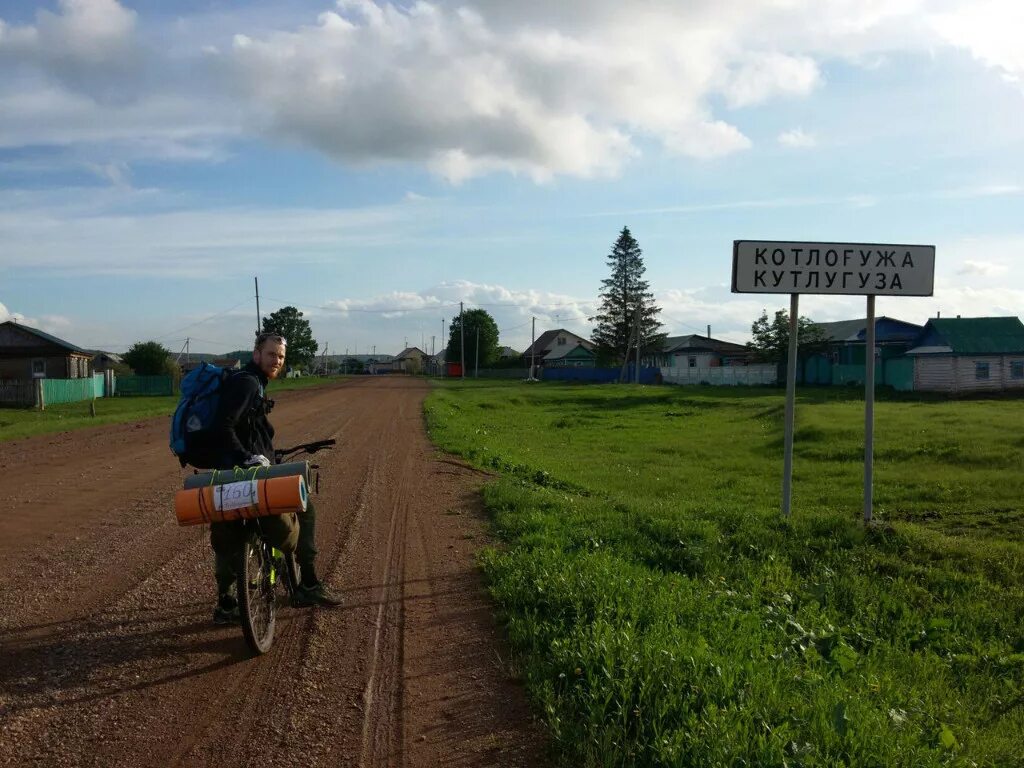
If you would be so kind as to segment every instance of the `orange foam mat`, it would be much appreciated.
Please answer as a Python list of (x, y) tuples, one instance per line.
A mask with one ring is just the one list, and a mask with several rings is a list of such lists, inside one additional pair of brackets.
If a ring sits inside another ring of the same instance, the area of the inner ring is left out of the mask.
[(308, 494), (305, 478), (301, 475), (288, 476), (244, 481), (177, 491), (175, 498), (175, 512), (178, 523), (182, 526), (231, 521), (306, 511)]

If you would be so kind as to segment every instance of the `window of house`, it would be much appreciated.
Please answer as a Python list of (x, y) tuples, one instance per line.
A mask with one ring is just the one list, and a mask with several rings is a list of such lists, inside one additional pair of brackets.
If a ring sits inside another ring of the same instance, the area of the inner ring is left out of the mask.
[(988, 380), (990, 377), (989, 362), (976, 362), (975, 367), (975, 374), (976, 380)]
[(697, 360), (696, 356), (689, 356), (688, 359), (688, 366), (692, 368), (697, 366)]
[(1011, 361), (1011, 379), (1018, 379), (1016, 380), (1024, 379), (1024, 361), (1017, 360), (1019, 361)]
[(34, 377), (39, 376), (45, 376), (45, 360), (41, 359), (34, 359), (32, 362), (32, 374)]
[(565, 345), (566, 343), (566, 338), (564, 337), (559, 336), (557, 340), (557, 344), (560, 345)]

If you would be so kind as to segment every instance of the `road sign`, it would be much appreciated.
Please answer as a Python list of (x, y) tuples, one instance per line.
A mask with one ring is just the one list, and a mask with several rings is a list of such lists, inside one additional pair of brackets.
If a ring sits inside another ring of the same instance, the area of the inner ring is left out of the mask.
[(733, 252), (732, 291), (736, 293), (823, 294), (910, 296), (932, 296), (934, 283), (935, 246), (924, 245), (801, 242), (736, 240)]
[[(875, 297), (879, 295), (894, 296), (932, 296), (934, 284), (935, 247), (923, 245), (734, 240), (732, 287), (734, 293), (790, 294), (790, 329), (785, 416), (783, 487), (782, 512), (787, 518), (791, 511), (791, 501), (796, 375), (797, 371), (799, 294), (838, 294), (866, 296), (867, 310), (865, 349), (875, 350)], [(865, 360), (865, 418), (864, 521), (872, 521), (875, 354), (868, 354)]]

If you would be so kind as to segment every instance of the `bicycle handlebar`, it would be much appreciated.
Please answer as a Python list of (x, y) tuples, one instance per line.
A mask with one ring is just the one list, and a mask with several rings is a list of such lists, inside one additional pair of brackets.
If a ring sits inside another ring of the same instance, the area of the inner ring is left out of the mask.
[(303, 452), (313, 454), (320, 450), (330, 448), (336, 444), (336, 439), (331, 438), (298, 445), (285, 449), (275, 449), (275, 457), (279, 460), (286, 456), (294, 453)]

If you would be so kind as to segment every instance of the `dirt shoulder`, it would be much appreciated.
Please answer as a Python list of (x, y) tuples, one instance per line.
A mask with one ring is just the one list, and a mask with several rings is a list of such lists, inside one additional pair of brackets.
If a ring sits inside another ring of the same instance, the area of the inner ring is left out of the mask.
[(317, 497), (319, 570), (345, 601), (336, 611), (283, 609), (273, 650), (262, 658), (250, 659), (238, 628), (212, 626), (212, 561), (205, 528), (178, 528), (170, 504), (184, 477), (166, 447), (167, 419), (0, 443), (0, 657), (0, 765), (124, 766), (211, 765), (509, 766), (542, 764), (544, 738), (528, 714), (523, 690), (507, 673), (501, 641), (473, 557), (485, 534), (477, 473), (441, 459), (424, 434), (422, 409), (427, 383), (402, 378), (356, 380), (337, 387), (280, 393), (273, 416), (282, 445), (333, 435), (340, 443), (335, 451), (316, 457), (322, 466), (321, 495)]

